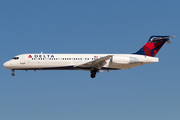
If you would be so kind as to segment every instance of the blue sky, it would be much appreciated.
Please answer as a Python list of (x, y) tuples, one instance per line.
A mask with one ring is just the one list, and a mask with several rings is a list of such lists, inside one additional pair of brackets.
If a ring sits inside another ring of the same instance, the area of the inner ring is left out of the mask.
[[(0, 69), (1, 73), (0, 78), (0, 120), (47, 120), (51, 119), (56, 120), (118, 120), (157, 120), (167, 120), (171, 119), (176, 120), (180, 119), (180, 99), (179, 58), (179, 39), (180, 17), (179, 13), (180, 9), (180, 1), (176, 0), (153, 0), (149, 1), (139, 0), (135, 1), (131, 0), (113, 0), (109, 1), (105, 0), (93, 0), (89, 1), (77, 0), (46, 0), (42, 1), (34, 0), (29, 1), (17, 0), (0, 0), (0, 13), (1, 17), (0, 22), (0, 54), (1, 58), (0, 62), (1, 66)], [(11, 71), (2, 67), (2, 64), (16, 55), (26, 53), (39, 53), (43, 51), (45, 53), (130, 53), (135, 52), (141, 48), (147, 41), (151, 35), (176, 35), (176, 37), (171, 39), (172, 44), (165, 44), (158, 54), (160, 62), (146, 65), (127, 70), (105, 72), (99, 73), (95, 79), (90, 79), (90, 73), (85, 71), (36, 71), (16, 71), (16, 77), (11, 77)]]

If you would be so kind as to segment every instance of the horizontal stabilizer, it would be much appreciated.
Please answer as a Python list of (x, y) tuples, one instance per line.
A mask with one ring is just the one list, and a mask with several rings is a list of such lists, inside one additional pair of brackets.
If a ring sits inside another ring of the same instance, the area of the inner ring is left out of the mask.
[(171, 43), (171, 41), (167, 41), (164, 43)]
[(176, 36), (169, 36), (167, 37), (158, 38), (156, 39), (152, 38), (151, 41), (154, 42), (161, 42), (163, 40), (168, 40), (164, 43), (171, 43), (169, 40), (169, 38), (172, 38)]

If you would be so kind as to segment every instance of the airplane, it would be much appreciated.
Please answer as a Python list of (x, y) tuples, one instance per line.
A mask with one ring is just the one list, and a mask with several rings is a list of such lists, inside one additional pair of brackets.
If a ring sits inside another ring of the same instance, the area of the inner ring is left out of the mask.
[(96, 73), (101, 71), (106, 70), (109, 72), (109, 70), (117, 70), (128, 69), (146, 64), (150, 63), (154, 63), (159, 61), (159, 58), (155, 56), (164, 44), (165, 43), (171, 43), (168, 38), (172, 38), (175, 36), (151, 36), (146, 44), (138, 51), (134, 53), (128, 54), (43, 54), (45, 53), (37, 54), (24, 54), (18, 55), (14, 57), (10, 60), (4, 63), (3, 66), (4, 68), (12, 70), (12, 76), (15, 76), (14, 70), (34, 70), (36, 73), (36, 70), (81, 70), (90, 71), (91, 75), (90, 74), (91, 78), (95, 78), (96, 77)]

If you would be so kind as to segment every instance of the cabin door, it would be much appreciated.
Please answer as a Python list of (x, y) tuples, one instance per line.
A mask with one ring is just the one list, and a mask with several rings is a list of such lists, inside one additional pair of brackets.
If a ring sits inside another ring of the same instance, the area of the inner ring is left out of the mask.
[(25, 64), (25, 59), (24, 55), (20, 57), (20, 64)]

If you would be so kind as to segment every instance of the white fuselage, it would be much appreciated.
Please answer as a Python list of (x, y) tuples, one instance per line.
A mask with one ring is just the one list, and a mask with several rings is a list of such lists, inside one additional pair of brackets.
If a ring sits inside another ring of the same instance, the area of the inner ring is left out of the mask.
[(22, 54), (16, 56), (12, 59), (4, 63), (3, 66), (8, 69), (15, 70), (86, 70), (90, 71), (91, 69), (91, 67), (85, 66), (80, 66), (82, 65), (96, 60), (106, 56), (108, 55), (112, 55), (112, 57), (108, 59), (101, 69), (102, 70), (113, 70), (126, 69), (142, 65), (144, 64), (158, 62), (158, 58), (156, 57), (151, 57), (142, 55), (132, 54)]

